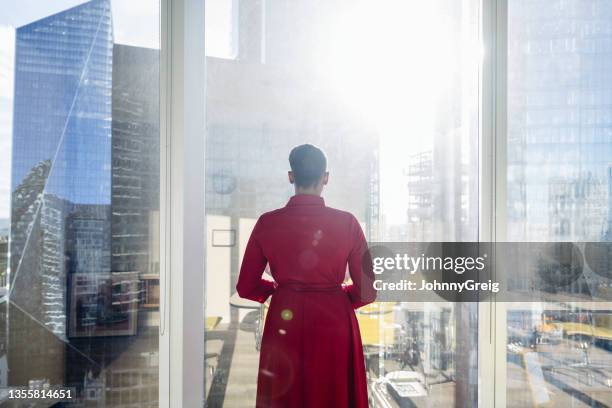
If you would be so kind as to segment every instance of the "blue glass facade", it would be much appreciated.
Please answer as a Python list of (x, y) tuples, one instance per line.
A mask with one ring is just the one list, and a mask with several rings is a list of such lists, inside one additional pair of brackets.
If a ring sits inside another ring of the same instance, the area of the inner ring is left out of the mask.
[(605, 233), (608, 223), (608, 167), (612, 161), (612, 24), (612, 3), (608, 1), (558, 0), (511, 0), (509, 4), (508, 63), (508, 196), (509, 238), (521, 240), (600, 240)]
[[(18, 28), (16, 34), (14, 92), (10, 258), (10, 293), (11, 305), (9, 343), (16, 345), (10, 349), (11, 384), (27, 384), (31, 378), (45, 378), (57, 383), (64, 383), (66, 373), (64, 363), (65, 343), (70, 335), (69, 329), (71, 289), (68, 277), (69, 273), (110, 274), (111, 129), (112, 77), (113, 44), (110, 0), (94, 0)], [(24, 338), (40, 339), (23, 346)]]
[[(158, 396), (157, 360), (143, 356), (146, 349), (154, 356), (159, 348), (157, 316), (159, 257), (159, 50), (114, 44), (111, 8), (111, 0), (91, 0), (80, 5), (22, 26), (16, 30), (11, 191), (10, 266), (7, 345), (8, 385), (48, 384), (76, 387), (76, 398), (70, 406), (122, 406), (126, 404), (156, 407)], [(124, 380), (126, 375), (135, 380), (128, 384)]]
[(45, 192), (77, 204), (110, 204), (112, 55), (113, 45), (110, 0), (95, 0), (16, 29), (15, 85), (13, 134), (12, 191), (18, 186), (31, 169), (44, 160), (51, 160), (51, 167), (46, 184)]

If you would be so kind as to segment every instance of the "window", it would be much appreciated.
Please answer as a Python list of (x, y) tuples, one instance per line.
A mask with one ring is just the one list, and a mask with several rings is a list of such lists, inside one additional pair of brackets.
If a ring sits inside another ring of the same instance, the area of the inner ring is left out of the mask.
[(79, 392), (73, 397), (101, 406), (122, 406), (129, 402), (151, 407), (158, 404), (158, 342), (159, 302), (143, 302), (156, 297), (152, 276), (159, 276), (159, 162), (160, 147), (159, 102), (159, 3), (155, 0), (136, 3), (106, 0), (78, 1), (68, 0), (52, 2), (41, 1), (6, 5), (0, 13), (0, 33), (3, 45), (0, 55), (0, 146), (2, 167), (0, 181), (0, 275), (2, 280), (0, 350), (0, 363), (9, 373), (0, 377), (1, 386), (49, 386), (74, 387)]
[[(240, 5), (238, 0), (211, 0), (206, 3), (205, 24), (205, 29), (206, 55), (210, 57), (229, 59), (234, 59), (238, 57), (239, 45), (239, 9)], [(261, 2), (254, 2), (255, 6)], [(247, 5), (241, 5), (246, 9)]]
[[(254, 402), (259, 348), (267, 308), (238, 298), (234, 290), (245, 244), (259, 214), (285, 204), (293, 190), (286, 180), (288, 151), (307, 141), (327, 151), (332, 179), (325, 193), (326, 204), (353, 212), (370, 241), (461, 241), (576, 242), (579, 249), (612, 241), (612, 5), (603, 0), (447, 0), (430, 1), (200, 0), (58, 0), (14, 3), (0, 10), (0, 241), (0, 385), (76, 386), (78, 399), (98, 406), (161, 405), (181, 394), (189, 407), (199, 397), (201, 359), (205, 360), (205, 396), (210, 406), (248, 405)], [(528, 303), (378, 303), (358, 312), (373, 408), (409, 403), (419, 406), (612, 406), (611, 307), (605, 302), (553, 301), (543, 294)], [(191, 259), (206, 253), (205, 340), (201, 355), (190, 355), (200, 344), (201, 327), (181, 326), (195, 316), (201, 321), (202, 308), (184, 309), (188, 285), (201, 266)], [(178, 203), (206, 209), (206, 245), (183, 246), (168, 238), (175, 233), (192, 245), (205, 227), (173, 222), (198, 219), (198, 211), (185, 214), (166, 208)], [(205, 134), (205, 169), (192, 178), (163, 170), (195, 157)], [(587, 270), (572, 287), (577, 291), (609, 285), (606, 272)], [(198, 92), (205, 83), (206, 124), (188, 119), (195, 114), (203, 121)], [(195, 191), (205, 177), (205, 204)], [(181, 369), (182, 383), (167, 379)], [(197, 65), (206, 58), (206, 76)]]
[[(507, 238), (511, 241), (553, 241), (588, 242), (611, 241), (612, 199), (610, 122), (606, 117), (612, 91), (610, 18), (612, 5), (599, 1), (536, 1), (508, 0), (507, 93), (508, 124), (507, 136)], [(606, 302), (540, 302), (509, 304), (507, 308), (507, 366), (506, 371), (507, 407), (519, 407), (543, 404), (554, 406), (608, 406), (612, 401), (612, 394), (609, 390), (611, 365), (609, 329), (612, 311)], [(603, 278), (589, 269), (575, 284), (577, 290)]]
[[(206, 341), (206, 397), (211, 407), (254, 403), (258, 363), (257, 352), (266, 307), (239, 299), (234, 292), (244, 248), (257, 218), (264, 212), (283, 206), (293, 193), (286, 176), (289, 150), (300, 143), (313, 143), (326, 150), (331, 178), (324, 195), (327, 205), (351, 211), (361, 223), (370, 241), (478, 241), (478, 178), (480, 26), (478, 1), (411, 2), (389, 0), (352, 2), (264, 1), (263, 15), (240, 3), (239, 41), (254, 50), (265, 50), (265, 64), (259, 54), (240, 51), (238, 60), (207, 58), (206, 213), (207, 236)], [(425, 303), (379, 303), (357, 313), (365, 348), (373, 407), (398, 403), (380, 380), (401, 378), (405, 373), (415, 378), (413, 400), (430, 406), (473, 405), (478, 400), (478, 312), (475, 304)], [(213, 43), (226, 39), (227, 29), (208, 26), (207, 55), (213, 56)], [(236, 246), (216, 245), (220, 231), (234, 231)], [(217, 6), (215, 2), (206, 4), (213, 14)], [(265, 37), (259, 34), (265, 21)]]

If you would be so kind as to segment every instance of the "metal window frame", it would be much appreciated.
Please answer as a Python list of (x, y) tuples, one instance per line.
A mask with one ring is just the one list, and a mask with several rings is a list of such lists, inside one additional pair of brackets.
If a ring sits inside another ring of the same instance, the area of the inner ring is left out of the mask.
[(160, 7), (160, 161), (160, 324), (159, 347), (159, 407), (195, 407), (204, 405), (204, 291), (205, 227), (204, 193), (205, 171), (205, 60), (204, 37), (204, 0), (160, 0)]
[[(480, 123), (479, 151), (480, 155), (479, 172), (480, 189), (479, 196), (479, 240), (483, 242), (502, 242), (506, 240), (507, 210), (507, 171), (507, 34), (508, 0), (482, 0), (481, 7), (482, 41), (484, 54), (481, 67), (480, 84)], [(479, 303), (479, 351), (478, 355), (479, 385), (479, 407), (506, 407), (506, 335), (506, 303), (494, 301)]]
[[(204, 348), (205, 210), (204, 193), (205, 171), (205, 87), (204, 0), (160, 0), (161, 45), (160, 86), (161, 141), (160, 230), (160, 328), (159, 407), (204, 406)], [(484, 241), (503, 241), (505, 237), (506, 213), (506, 121), (507, 0), (482, 0), (481, 7), (482, 38), (484, 50), (480, 79), (479, 194), (479, 240)], [(479, 387), (479, 407), (506, 407), (506, 320), (504, 303), (479, 303), (479, 349), (478, 353)]]

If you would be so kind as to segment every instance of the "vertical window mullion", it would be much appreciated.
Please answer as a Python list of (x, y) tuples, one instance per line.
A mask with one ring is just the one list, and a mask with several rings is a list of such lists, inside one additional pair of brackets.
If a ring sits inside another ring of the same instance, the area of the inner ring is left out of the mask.
[[(480, 189), (479, 240), (485, 242), (500, 242), (506, 240), (506, 106), (507, 0), (483, 0), (481, 18), (482, 29), (483, 57), (481, 71), (480, 141)], [(483, 407), (493, 406), (498, 407), (506, 407), (506, 326), (505, 303), (493, 301), (479, 304), (479, 368), (481, 381), (479, 405)]]
[(202, 406), (204, 402), (204, 250), (205, 246), (204, 221), (204, 160), (205, 66), (204, 43), (204, 0), (162, 0), (161, 24), (162, 66), (162, 109), (162, 200), (163, 206), (161, 240), (162, 259), (160, 313), (160, 407), (191, 407)]

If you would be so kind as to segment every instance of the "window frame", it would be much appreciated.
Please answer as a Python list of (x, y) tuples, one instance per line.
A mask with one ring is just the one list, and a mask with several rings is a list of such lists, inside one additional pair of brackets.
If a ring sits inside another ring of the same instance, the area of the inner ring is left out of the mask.
[(204, 35), (204, 0), (160, 0), (160, 233), (160, 317), (159, 340), (159, 405), (161, 407), (204, 406), (204, 296), (205, 222), (204, 211), (205, 165), (205, 58)]
[[(204, 405), (205, 396), (204, 383), (205, 233), (204, 198), (205, 164), (205, 93), (204, 0), (160, 0), (160, 50), (161, 54), (160, 77), (161, 152), (160, 159), (160, 330), (159, 401), (160, 407)], [(480, 68), (479, 149), (479, 241), (504, 241), (506, 228), (506, 118), (507, 0), (482, 0), (480, 6), (481, 41), (483, 45), (483, 57)], [(506, 312), (504, 302), (479, 303), (478, 374), (479, 378), (478, 405), (484, 407), (506, 407)]]
[[(481, 12), (483, 56), (481, 66), (481, 93), (479, 149), (480, 153), (479, 174), (480, 189), (479, 198), (479, 242), (506, 242), (507, 210), (507, 174), (506, 170), (507, 162), (507, 36), (508, 0), (481, 0)], [(479, 303), (479, 359), (478, 366), (480, 382), (479, 391), (479, 407), (505, 407), (507, 402), (506, 387), (506, 345), (507, 341), (506, 308), (505, 302), (497, 302), (494, 295), (493, 300)]]

